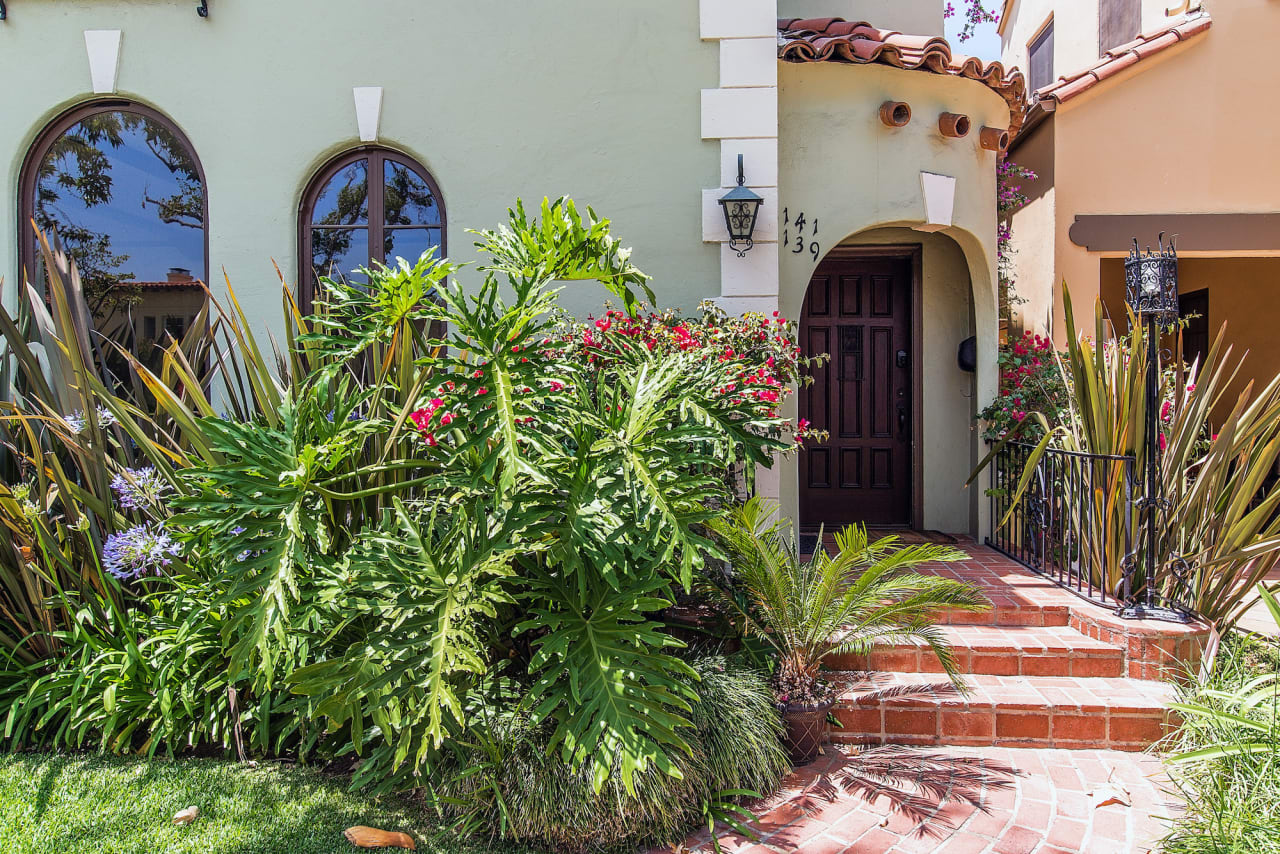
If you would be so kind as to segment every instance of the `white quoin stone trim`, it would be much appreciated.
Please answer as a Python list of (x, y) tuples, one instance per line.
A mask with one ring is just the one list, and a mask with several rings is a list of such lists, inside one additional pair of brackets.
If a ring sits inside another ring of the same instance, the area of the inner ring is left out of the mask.
[(378, 138), (383, 99), (383, 87), (354, 87), (353, 92), (359, 138), (362, 142), (375, 142)]
[(92, 92), (96, 94), (110, 94), (116, 92), (122, 39), (122, 30), (84, 30), (84, 38), (90, 73)]
[[(778, 308), (779, 273), (778, 126), (777, 0), (699, 0), (700, 38), (719, 42), (719, 88), (701, 90), (701, 135), (704, 140), (720, 140), (719, 186), (701, 191), (703, 242), (720, 244), (720, 305), (731, 314), (753, 311), (772, 312)], [(742, 256), (727, 247), (728, 235), (719, 198), (737, 182), (739, 154), (743, 158), (744, 183), (763, 198), (753, 235), (753, 248)]]
[(777, 59), (777, 36), (768, 38), (730, 39), (720, 42), (720, 88), (751, 87), (776, 87), (778, 82)]
[(778, 133), (778, 99), (776, 87), (706, 89), (701, 92), (701, 126), (703, 138), (776, 138)]
[(722, 188), (731, 188), (737, 185), (737, 164), (739, 155), (743, 155), (744, 171), (746, 185), (754, 188), (765, 187), (776, 187), (778, 183), (778, 143), (776, 138), (761, 138), (759, 139), (726, 139), (721, 141), (721, 165), (720, 180)]
[(779, 244), (775, 242), (756, 242), (752, 249), (741, 257), (726, 243), (721, 244), (722, 297), (764, 297), (777, 301), (779, 260)]
[(925, 219), (923, 224), (914, 226), (915, 230), (929, 232), (939, 231), (952, 226), (956, 183), (956, 178), (944, 175), (922, 171), (920, 175), (924, 205)]
[[(777, 0), (699, 0), (700, 35), (703, 40), (758, 38), (767, 38), (777, 41)], [(776, 63), (776, 52), (773, 58)]]

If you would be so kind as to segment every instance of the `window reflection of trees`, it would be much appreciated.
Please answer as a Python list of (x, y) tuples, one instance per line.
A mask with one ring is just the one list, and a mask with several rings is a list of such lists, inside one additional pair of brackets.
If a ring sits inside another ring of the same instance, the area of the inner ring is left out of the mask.
[[(98, 331), (140, 354), (167, 342), (173, 329), (185, 328), (203, 307), (204, 292), (196, 280), (204, 276), (205, 189), (196, 157), (178, 132), (157, 116), (137, 108), (85, 108), (51, 127), (32, 154), (25, 212), (39, 229), (55, 236), (77, 264), (86, 301)], [(34, 234), (23, 259), (29, 276), (35, 273)]]
[[(36, 178), (35, 227), (56, 233), (81, 272), (84, 294), (96, 319), (141, 303), (143, 297), (127, 253), (115, 251), (116, 234), (87, 227), (66, 202), (74, 199), (86, 210), (114, 205), (137, 204), (155, 214), (156, 232), (141, 238), (164, 246), (164, 226), (205, 230), (205, 189), (193, 154), (173, 130), (143, 114), (120, 110), (109, 110), (87, 115), (52, 141), (41, 159)], [(141, 142), (152, 156), (164, 184), (178, 184), (171, 192), (153, 196), (149, 181), (140, 198), (119, 198), (116, 194), (114, 167), (118, 151)]]
[(310, 305), (310, 293), (319, 278), (355, 278), (354, 270), (380, 262), (392, 263), (397, 255), (413, 261), (432, 245), (443, 251), (444, 221), (439, 193), (427, 171), (403, 155), (380, 149), (363, 149), (338, 158), (318, 173), (304, 198), (302, 214), (302, 255), (310, 264), (302, 270), (303, 305)]

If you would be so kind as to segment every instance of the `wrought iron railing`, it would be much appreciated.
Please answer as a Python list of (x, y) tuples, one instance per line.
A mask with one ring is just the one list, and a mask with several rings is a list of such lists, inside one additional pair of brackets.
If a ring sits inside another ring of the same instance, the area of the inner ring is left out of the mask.
[[(1145, 501), (1141, 476), (1133, 456), (1096, 454), (1048, 448), (1038, 455), (1029, 443), (1007, 442), (997, 450), (992, 466), (993, 480), (990, 491), (993, 531), (987, 542), (993, 548), (1084, 598), (1111, 608), (1123, 616), (1185, 620), (1187, 611), (1179, 606), (1176, 595), (1163, 595), (1157, 573), (1145, 558), (1152, 550), (1145, 540), (1145, 513), (1158, 509)], [(1030, 465), (1031, 472), (1020, 495), (1018, 489)], [(1157, 583), (1146, 583), (1154, 575)]]

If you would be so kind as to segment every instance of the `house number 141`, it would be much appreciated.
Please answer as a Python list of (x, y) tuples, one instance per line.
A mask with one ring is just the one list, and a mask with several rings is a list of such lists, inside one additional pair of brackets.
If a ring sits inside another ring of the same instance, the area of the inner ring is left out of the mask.
[[(807, 250), (816, 262), (820, 256), (820, 246), (818, 240), (814, 239), (806, 247), (805, 234), (806, 228), (810, 229), (811, 236), (817, 238), (818, 228), (818, 220), (815, 216), (812, 220), (807, 219), (804, 212), (799, 212), (793, 221), (790, 216), (788, 208), (784, 208), (784, 228), (782, 244), (791, 249), (792, 254), (801, 254)], [(794, 242), (791, 237), (793, 229), (795, 233)]]

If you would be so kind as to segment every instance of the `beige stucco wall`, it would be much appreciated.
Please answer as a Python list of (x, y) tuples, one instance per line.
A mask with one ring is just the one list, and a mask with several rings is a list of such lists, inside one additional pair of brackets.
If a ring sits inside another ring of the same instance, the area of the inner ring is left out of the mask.
[[(782, 64), (780, 71), (780, 203), (793, 218), (799, 211), (819, 220), (819, 256), (783, 250), (780, 263), (780, 306), (785, 315), (798, 318), (808, 282), (821, 257), (834, 246), (852, 239), (861, 243), (915, 243), (923, 246), (923, 436), (916, 437), (924, 452), (923, 522), (926, 528), (965, 533), (985, 524), (986, 502), (977, 501), (978, 489), (962, 489), (978, 447), (970, 413), (994, 395), (996, 384), (995, 356), (998, 330), (995, 289), (995, 155), (978, 147), (976, 132), (961, 141), (944, 138), (937, 131), (937, 115), (944, 110), (969, 114), (975, 126), (1008, 126), (1008, 108), (998, 95), (975, 81), (885, 67), (830, 64)], [(936, 235), (910, 230), (925, 219), (919, 175), (921, 169), (957, 178), (953, 226)], [(906, 128), (890, 130), (878, 122), (877, 107), (888, 98), (910, 102), (915, 117)], [(956, 348), (974, 330), (979, 340), (978, 374), (968, 375), (956, 366)], [(794, 462), (783, 470), (781, 491), (784, 509), (794, 517), (799, 486)]]
[[(1042, 238), (1055, 244), (1054, 282), (1067, 281), (1077, 301), (1097, 295), (1100, 255), (1071, 243), (1068, 233), (1076, 214), (1262, 213), (1280, 211), (1280, 173), (1273, 167), (1275, 152), (1280, 149), (1280, 115), (1258, 106), (1257, 93), (1271, 91), (1280, 85), (1280, 71), (1246, 46), (1267, 44), (1268, 34), (1280, 31), (1280, 5), (1271, 0), (1234, 0), (1209, 6), (1215, 20), (1209, 32), (1146, 60), (1059, 108), (1055, 117), (1055, 232)], [(1061, 305), (1056, 308), (1055, 334), (1061, 337)]]
[(911, 34), (940, 35), (943, 31), (943, 14), (944, 0), (778, 0), (778, 17), (799, 17), (808, 18), (829, 16), (842, 17), (851, 21), (865, 21), (881, 29), (892, 29)]
[(1018, 148), (1009, 154), (1008, 161), (1034, 171), (1036, 180), (1019, 179), (1020, 190), (1029, 200), (1011, 218), (1010, 257), (1009, 272), (1012, 279), (1011, 292), (1021, 300), (1011, 305), (1011, 333), (1016, 335), (1028, 329), (1037, 334), (1045, 334), (1051, 329), (1054, 305), (1054, 244), (1050, 237), (1055, 227), (1056, 203), (1054, 145), (1056, 127), (1051, 117), (1018, 139)]
[[(1027, 49), (1031, 41), (1042, 29), (1052, 15), (1054, 22), (1054, 77), (1061, 76), (1086, 68), (1098, 59), (1098, 0), (1014, 0), (1002, 18), (999, 28), (1002, 41), (1002, 61), (1027, 69)], [(1170, 21), (1167, 10), (1181, 8), (1183, 0), (1141, 0), (1141, 32), (1163, 28)], [(1219, 3), (1209, 0), (1203, 4), (1216, 11)], [(1202, 5), (1202, 0), (1192, 0), (1192, 8)]]
[[(1207, 289), (1209, 304), (1207, 316), (1211, 342), (1225, 321), (1227, 340), (1232, 348), (1232, 365), (1243, 357), (1239, 373), (1215, 414), (1220, 419), (1229, 411), (1238, 395), (1251, 380), (1258, 390), (1280, 373), (1280, 339), (1276, 323), (1276, 294), (1280, 293), (1280, 258), (1197, 258), (1183, 258), (1179, 265), (1179, 291), (1183, 294)], [(1125, 305), (1123, 259), (1107, 258), (1101, 261), (1100, 296), (1117, 329), (1122, 331), (1128, 326)]]
[(1030, 43), (1042, 30), (1052, 16), (1054, 26), (1054, 77), (1059, 76), (1092, 63), (1097, 57), (1097, 0), (1016, 0), (1009, 12), (1004, 16), (1001, 27), (1002, 49), (1002, 62), (1027, 70), (1027, 50)]

